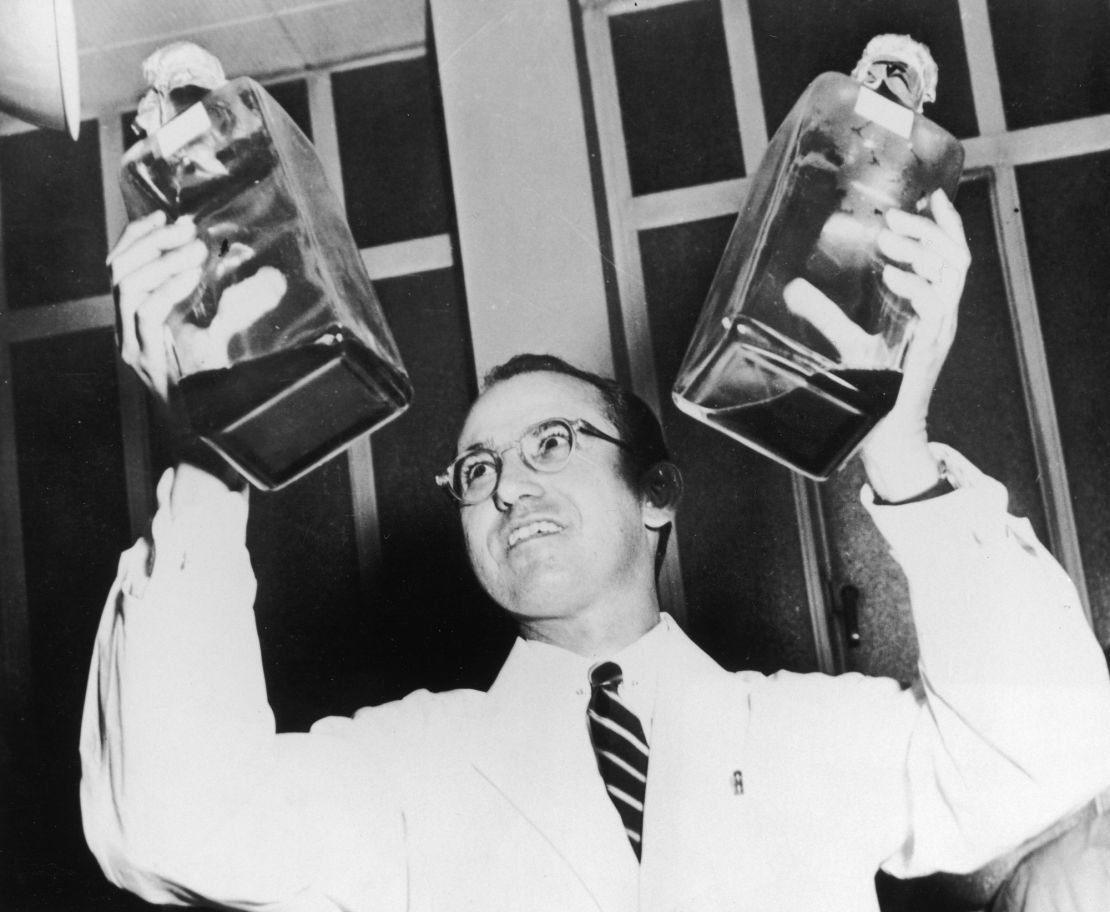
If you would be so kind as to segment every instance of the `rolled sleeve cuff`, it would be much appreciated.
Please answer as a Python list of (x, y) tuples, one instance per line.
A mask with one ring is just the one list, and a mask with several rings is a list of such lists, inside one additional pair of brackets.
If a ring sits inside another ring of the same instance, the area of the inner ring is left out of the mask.
[(152, 580), (169, 578), (188, 570), (191, 566), (204, 568), (207, 574), (221, 576), (221, 571), (231, 571), (250, 563), (246, 555), (246, 540), (248, 509), (248, 494), (246, 490), (237, 491), (225, 490), (210, 494), (202, 500), (171, 509), (170, 497), (175, 475), (175, 469), (168, 469), (162, 476), (157, 487), (158, 508), (152, 521), (149, 537), (140, 540), (121, 556), (119, 572), (122, 594), (137, 599), (143, 598)]
[(918, 564), (934, 568), (941, 549), (963, 549), (970, 541), (985, 546), (1000, 542), (1027, 524), (1024, 520), (1016, 520), (1007, 513), (1008, 497), (1005, 487), (982, 472), (958, 452), (945, 445), (933, 443), (930, 448), (937, 461), (941, 476), (954, 488), (950, 493), (902, 504), (886, 504), (879, 501), (870, 485), (864, 485), (860, 500), (905, 570)]

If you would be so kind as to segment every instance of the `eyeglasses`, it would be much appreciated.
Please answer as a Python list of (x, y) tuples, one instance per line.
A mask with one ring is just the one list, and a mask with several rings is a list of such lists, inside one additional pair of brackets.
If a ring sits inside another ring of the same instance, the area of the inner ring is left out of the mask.
[(557, 473), (566, 466), (576, 446), (578, 433), (601, 439), (632, 452), (628, 444), (601, 431), (583, 419), (550, 418), (529, 427), (520, 438), (498, 450), (480, 447), (469, 450), (453, 460), (444, 472), (436, 477), (436, 483), (463, 505), (472, 505), (481, 502), (494, 493), (500, 480), (503, 463), (502, 455), (516, 448), (523, 463), (532, 470), (545, 473)]

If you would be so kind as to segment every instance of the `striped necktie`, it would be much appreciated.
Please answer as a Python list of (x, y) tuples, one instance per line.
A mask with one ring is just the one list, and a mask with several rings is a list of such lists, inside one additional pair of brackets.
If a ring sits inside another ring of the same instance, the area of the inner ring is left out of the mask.
[(610, 797), (619, 813), (637, 859), (641, 857), (643, 815), (648, 765), (648, 747), (642, 725), (634, 713), (621, 701), (617, 691), (622, 679), (622, 670), (615, 662), (602, 662), (589, 671), (592, 692), (587, 711), (589, 732), (601, 774)]

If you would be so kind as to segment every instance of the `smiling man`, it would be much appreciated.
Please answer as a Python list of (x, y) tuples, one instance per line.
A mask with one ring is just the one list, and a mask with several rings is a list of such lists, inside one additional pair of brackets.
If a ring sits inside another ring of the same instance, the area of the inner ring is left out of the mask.
[[(247, 496), (187, 462), (162, 478), (151, 534), (124, 555), (98, 631), (82, 733), (82, 805), (88, 842), (110, 879), (152, 901), (285, 910), (774, 910), (876, 910), (873, 876), (880, 867), (899, 876), (973, 869), (1046, 827), (1110, 783), (1110, 681), (1073, 587), (1024, 522), (1006, 515), (1004, 490), (954, 453), (925, 439), (928, 401), (953, 337), (968, 255), (956, 210), (940, 194), (931, 201), (934, 219), (892, 212), (881, 240), (887, 286), (911, 301), (919, 316), (898, 403), (860, 452), (870, 480), (862, 499), (907, 573), (921, 649), (921, 677), (914, 689), (867, 677), (725, 672), (661, 612), (654, 581), (682, 488), (654, 414), (620, 386), (545, 355), (521, 355), (493, 372), (467, 418), (452, 462), (436, 480), (456, 499), (471, 565), (485, 589), (516, 621), (521, 633), (490, 691), (418, 692), (398, 702), (319, 722), (305, 734), (274, 734), (252, 611), (255, 583), (245, 545)], [(130, 225), (110, 258), (119, 295), (122, 354), (157, 393), (166, 389), (160, 321), (197, 279), (194, 227), (152, 219)]]

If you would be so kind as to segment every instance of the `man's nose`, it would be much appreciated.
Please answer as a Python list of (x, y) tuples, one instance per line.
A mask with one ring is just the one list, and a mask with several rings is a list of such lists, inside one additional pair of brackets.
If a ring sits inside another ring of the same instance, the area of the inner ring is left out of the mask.
[(501, 510), (507, 510), (521, 498), (538, 496), (543, 490), (540, 473), (526, 465), (517, 450), (511, 450), (503, 454), (500, 475), (493, 496), (496, 506)]

